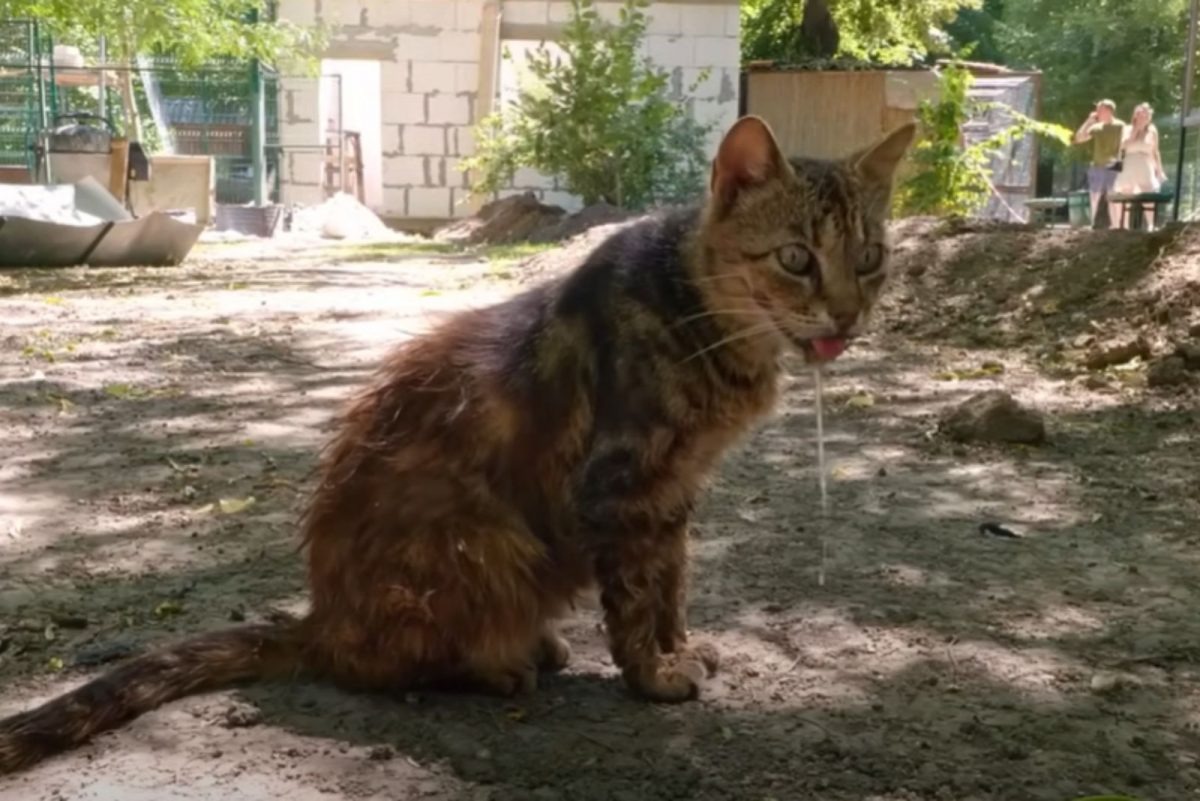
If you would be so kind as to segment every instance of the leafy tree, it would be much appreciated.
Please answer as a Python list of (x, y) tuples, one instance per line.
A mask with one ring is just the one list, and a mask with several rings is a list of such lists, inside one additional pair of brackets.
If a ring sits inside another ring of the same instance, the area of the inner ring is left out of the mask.
[[(976, 102), (968, 96), (973, 79), (965, 67), (951, 66), (941, 73), (938, 100), (922, 102), (917, 113), (922, 138), (914, 148), (912, 158), (914, 172), (898, 188), (895, 202), (898, 213), (966, 216), (980, 210), (993, 190), (989, 167), (994, 155), (1001, 152), (1015, 140), (1031, 134), (1047, 137), (1065, 144), (1073, 133), (1065, 127), (1036, 121), (1003, 104)], [(992, 109), (1002, 109), (1013, 122), (982, 141), (964, 147), (963, 130), (966, 123), (976, 115)]]
[(945, 26), (945, 32), (949, 37), (951, 49), (961, 57), (979, 61), (997, 64), (1007, 64), (1007, 56), (999, 39), (1006, 0), (984, 0), (980, 7), (965, 7), (959, 10), (955, 18)]
[(558, 58), (542, 46), (526, 62), (531, 81), (522, 84), (514, 103), (483, 120), (477, 128), (477, 155), (464, 161), (461, 168), (475, 173), (472, 190), (483, 195), (503, 188), (520, 166), (560, 178), (568, 191), (581, 197), (586, 204), (602, 201), (631, 209), (690, 197), (700, 190), (707, 167), (704, 145), (708, 130), (695, 121), (684, 104), (669, 94), (669, 75), (639, 55), (646, 29), (649, 0), (624, 0), (617, 24), (602, 21), (592, 0), (572, 0), (572, 13), (558, 44), (565, 57)]
[[(86, 52), (94, 52), (100, 36), (107, 37), (109, 60), (131, 66), (139, 55), (162, 54), (176, 58), (183, 67), (196, 67), (208, 60), (223, 57), (244, 60), (256, 58), (273, 65), (283, 55), (303, 57), (319, 47), (319, 32), (268, 19), (266, 0), (0, 0), (0, 18), (20, 17), (41, 19), (51, 29), (57, 42), (79, 46)], [(126, 128), (135, 131), (140, 127), (134, 98), (133, 71), (123, 70)]]
[(1101, 97), (1110, 97), (1117, 103), (1119, 115), (1126, 119), (1134, 104), (1147, 100), (1162, 113), (1178, 107), (1181, 97), (1182, 58), (1185, 51), (1187, 0), (1006, 0), (996, 36), (1011, 65), (1043, 70), (1043, 113), (1046, 118), (1075, 128)]
[[(906, 65), (922, 59), (932, 52), (944, 52), (948, 44), (941, 27), (953, 20), (960, 9), (978, 7), (981, 0), (825, 0), (840, 33), (838, 56), (849, 59), (884, 64)], [(743, 58), (747, 60), (766, 59), (786, 63), (804, 63), (822, 55), (814, 52), (801, 28), (806, 3), (813, 0), (743, 0), (741, 7), (743, 32), (742, 45)]]

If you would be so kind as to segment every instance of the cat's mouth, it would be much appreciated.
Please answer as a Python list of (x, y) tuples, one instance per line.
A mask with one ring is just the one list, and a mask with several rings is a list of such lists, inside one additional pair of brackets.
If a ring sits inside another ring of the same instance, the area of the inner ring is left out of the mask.
[(808, 364), (817, 364), (830, 362), (836, 359), (847, 349), (849, 342), (847, 337), (821, 337), (809, 339), (801, 339), (794, 337), (789, 334), (788, 338), (803, 355)]

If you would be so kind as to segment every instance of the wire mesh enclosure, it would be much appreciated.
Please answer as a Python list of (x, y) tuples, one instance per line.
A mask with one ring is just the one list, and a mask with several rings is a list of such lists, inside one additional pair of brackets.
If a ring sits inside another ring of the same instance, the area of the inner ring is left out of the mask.
[(32, 177), (35, 165), (35, 146), (38, 134), (54, 112), (55, 98), (52, 77), (51, 42), (35, 20), (0, 20), (0, 170), (6, 171), (9, 181)]

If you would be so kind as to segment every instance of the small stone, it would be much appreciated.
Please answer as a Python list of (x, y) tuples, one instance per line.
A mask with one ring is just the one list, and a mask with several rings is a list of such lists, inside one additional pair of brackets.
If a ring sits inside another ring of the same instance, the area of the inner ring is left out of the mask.
[(1172, 356), (1156, 360), (1150, 364), (1147, 374), (1147, 385), (1153, 387), (1163, 387), (1176, 386), (1187, 383), (1189, 379), (1184, 359), (1179, 356)]
[(246, 704), (237, 704), (229, 707), (225, 712), (223, 725), (227, 728), (241, 728), (250, 727), (260, 724), (263, 718), (262, 711), (257, 707)]
[(1114, 695), (1129, 689), (1140, 687), (1142, 683), (1140, 679), (1132, 674), (1118, 671), (1100, 671), (1093, 675), (1090, 681), (1090, 690), (1099, 695)]
[(1009, 394), (1000, 390), (990, 390), (971, 397), (945, 415), (941, 423), (941, 430), (952, 439), (961, 442), (983, 442), (1037, 444), (1044, 442), (1046, 438), (1045, 422), (1040, 413), (1024, 408)]
[(1126, 363), (1136, 358), (1148, 359), (1151, 353), (1150, 344), (1140, 336), (1133, 339), (1104, 344), (1092, 350), (1085, 358), (1085, 365), (1090, 369), (1096, 370)]
[(1175, 355), (1183, 360), (1185, 368), (1189, 370), (1200, 370), (1200, 342), (1187, 342), (1179, 345), (1175, 351)]
[(372, 761), (389, 761), (395, 756), (395, 752), (390, 746), (384, 745), (380, 745), (371, 748), (368, 753), (368, 759)]

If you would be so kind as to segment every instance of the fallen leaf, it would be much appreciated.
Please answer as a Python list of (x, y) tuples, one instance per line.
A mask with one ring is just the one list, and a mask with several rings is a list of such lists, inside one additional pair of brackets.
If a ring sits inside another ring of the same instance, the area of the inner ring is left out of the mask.
[(122, 399), (135, 398), (144, 395), (144, 391), (132, 385), (125, 383), (113, 383), (102, 386), (105, 394), (113, 398)]
[(870, 393), (864, 392), (860, 392), (850, 397), (845, 403), (846, 407), (863, 409), (875, 406), (875, 399)]
[(59, 657), (52, 657), (48, 660), (47, 665), (48, 669), (54, 672), (61, 672), (64, 668), (64, 661)]
[(218, 502), (218, 507), (221, 513), (230, 515), (240, 513), (255, 503), (256, 499), (252, 496), (240, 499), (220, 499)]
[(168, 600), (162, 602), (155, 607), (154, 611), (154, 615), (161, 619), (177, 615), (183, 613), (183, 606), (177, 602), (172, 600)]

